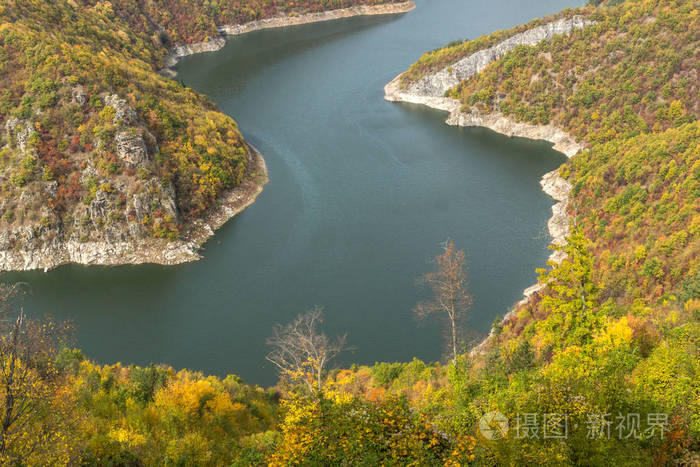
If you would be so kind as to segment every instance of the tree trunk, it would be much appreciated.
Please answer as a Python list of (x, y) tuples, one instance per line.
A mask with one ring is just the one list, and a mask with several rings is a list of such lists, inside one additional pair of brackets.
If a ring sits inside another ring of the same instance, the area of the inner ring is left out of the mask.
[(322, 388), (322, 373), (325, 363), (324, 359), (319, 360), (319, 365), (317, 371), (317, 386), (319, 393), (321, 392)]
[(452, 316), (451, 319), (452, 340), (453, 356), (453, 362), (456, 361), (457, 355), (457, 347), (456, 332), (455, 325), (456, 325), (454, 316)]
[(12, 335), (10, 359), (7, 370), (7, 376), (5, 384), (5, 412), (0, 431), (0, 453), (5, 455), (6, 447), (6, 439), (7, 433), (12, 422), (12, 414), (14, 406), (14, 396), (12, 388), (14, 376), (14, 371), (16, 363), (18, 337), (22, 322), (22, 315), (20, 315), (15, 324)]

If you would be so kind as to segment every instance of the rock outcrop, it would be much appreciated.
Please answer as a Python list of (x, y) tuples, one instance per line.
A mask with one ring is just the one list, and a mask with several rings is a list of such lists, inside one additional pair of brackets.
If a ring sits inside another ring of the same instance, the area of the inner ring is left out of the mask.
[(564, 19), (543, 25), (513, 36), (490, 48), (479, 51), (448, 66), (437, 72), (422, 78), (406, 88), (401, 87), (401, 74), (385, 86), (385, 99), (389, 101), (398, 101), (424, 105), (451, 113), (445, 122), (452, 125), (467, 126), (481, 126), (506, 135), (545, 140), (553, 143), (555, 149), (571, 157), (583, 147), (572, 137), (562, 130), (551, 125), (541, 126), (510, 120), (499, 113), (484, 114), (474, 111), (467, 113), (461, 111), (463, 105), (456, 99), (445, 97), (445, 93), (454, 86), (483, 70), (490, 63), (499, 59), (519, 45), (534, 45), (543, 40), (550, 40), (555, 34), (565, 34), (594, 23), (577, 16), (570, 19)]
[[(219, 204), (206, 218), (190, 222), (177, 238), (156, 238), (152, 233), (160, 231), (167, 237), (168, 226), (163, 224), (163, 218), (174, 225), (182, 223), (172, 182), (155, 175), (153, 159), (159, 152), (158, 144), (146, 124), (126, 100), (115, 94), (101, 95), (104, 106), (113, 110), (114, 136), (107, 133), (94, 141), (105, 154), (114, 153), (127, 170), (107, 177), (95, 166), (99, 161), (88, 158), (82, 160), (76, 181), (89, 192), (81, 203), (75, 203), (59, 217), (52, 211), (59, 187), (55, 180), (35, 180), (22, 191), (18, 199), (7, 198), (0, 201), (0, 209), (7, 224), (0, 232), (0, 271), (39, 269), (48, 269), (67, 263), (112, 265), (146, 263), (175, 264), (199, 259), (198, 248), (222, 224), (254, 201), (268, 179), (264, 161), (258, 151), (249, 146), (248, 170), (239, 186), (223, 194)], [(19, 153), (30, 154), (29, 142), (35, 130), (31, 121), (10, 118), (4, 124), (8, 144)], [(71, 90), (71, 99), (78, 105), (87, 101), (81, 88), (76, 87)], [(27, 218), (26, 212), (37, 213)], [(22, 217), (15, 221), (15, 213)]]
[[(553, 215), (548, 221), (548, 229), (551, 239), (552, 245), (558, 246), (562, 246), (566, 245), (566, 237), (569, 232), (569, 218), (567, 211), (569, 197), (572, 187), (570, 183), (559, 175), (559, 170), (557, 169), (547, 173), (542, 177), (540, 183), (544, 192), (558, 202), (552, 208)], [(556, 262), (560, 262), (561, 256), (554, 252), (550, 258)]]
[(7, 141), (10, 142), (14, 141), (14, 143), (19, 151), (23, 153), (27, 152), (28, 144), (31, 137), (36, 132), (31, 122), (12, 117), (6, 121), (5, 126)]
[[(55, 233), (41, 227), (24, 226), (11, 231), (0, 231), (0, 271), (41, 269), (45, 270), (69, 263), (96, 265), (112, 265), (153, 263), (171, 265), (199, 259), (199, 247), (224, 223), (251, 204), (268, 181), (266, 165), (260, 153), (249, 145), (250, 160), (246, 177), (240, 185), (224, 194), (219, 206), (203, 219), (196, 221), (179, 240), (144, 237), (140, 221), (149, 211), (148, 205), (154, 201), (149, 180), (143, 195), (134, 196), (129, 202), (128, 207), (134, 214), (134, 221), (128, 223), (127, 230), (106, 225), (102, 226), (103, 238), (99, 241), (80, 239), (80, 229), (71, 238), (63, 238), (60, 227)], [(103, 190), (97, 190), (90, 204), (82, 207), (84, 215), (74, 221), (88, 229), (93, 222), (99, 222), (112, 210), (114, 201)], [(157, 202), (173, 215), (177, 214), (174, 201), (170, 205), (167, 200), (174, 200), (174, 189), (170, 187), (161, 188), (161, 197)]]
[(170, 68), (176, 65), (180, 58), (187, 56), (205, 52), (211, 52), (219, 50), (225, 46), (225, 37), (215, 37), (206, 41), (190, 44), (178, 45), (172, 48), (165, 60), (165, 71), (171, 71)]
[(414, 83), (406, 90), (408, 93), (435, 97), (442, 97), (445, 92), (458, 84), (485, 69), (488, 64), (503, 57), (507, 53), (511, 51), (520, 45), (534, 45), (544, 40), (551, 40), (554, 35), (567, 34), (573, 30), (582, 28), (593, 23), (579, 16), (575, 16), (569, 19), (562, 19), (540, 26), (536, 27), (515, 35), (489, 48), (481, 50), (448, 66), (436, 73), (424, 77)]
[(144, 165), (148, 160), (148, 153), (146, 144), (142, 135), (133, 131), (121, 131), (115, 135), (115, 143), (117, 150), (117, 154), (129, 167), (139, 167)]
[(227, 35), (239, 35), (258, 30), (299, 25), (304, 24), (338, 19), (356, 16), (361, 16), (391, 14), (395, 14), (407, 12), (415, 8), (415, 2), (413, 0), (400, 3), (393, 3), (377, 5), (360, 5), (348, 8), (332, 10), (295, 16), (269, 18), (250, 22), (244, 24), (228, 25), (220, 27), (220, 32)]
[(512, 137), (522, 137), (539, 140), (544, 140), (553, 143), (553, 149), (563, 153), (569, 158), (581, 150), (582, 146), (570, 135), (562, 130), (550, 124), (546, 125), (535, 125), (523, 122), (518, 122), (507, 118), (497, 111), (490, 114), (477, 113), (474, 109), (471, 113), (459, 112), (452, 112), (446, 121), (447, 124), (461, 126), (478, 126), (485, 127), (502, 134)]
[(84, 90), (83, 86), (79, 85), (71, 88), (71, 93), (72, 101), (76, 104), (80, 106), (84, 106), (87, 102), (87, 97)]
[(127, 126), (136, 124), (138, 121), (138, 117), (136, 111), (129, 106), (126, 101), (115, 94), (105, 96), (104, 101), (105, 105), (110, 106), (114, 111), (114, 117), (113, 122), (115, 125), (122, 124)]

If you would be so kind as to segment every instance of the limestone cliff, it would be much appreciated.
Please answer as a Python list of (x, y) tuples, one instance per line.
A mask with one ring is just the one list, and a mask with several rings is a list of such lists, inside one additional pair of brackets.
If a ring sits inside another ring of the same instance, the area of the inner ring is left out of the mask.
[(456, 99), (445, 97), (445, 93), (463, 80), (467, 79), (483, 70), (490, 63), (499, 59), (519, 45), (534, 45), (543, 40), (550, 40), (555, 34), (566, 34), (575, 29), (591, 25), (591, 21), (576, 16), (570, 19), (563, 19), (537, 27), (515, 35), (489, 48), (479, 51), (452, 64), (435, 73), (423, 77), (405, 89), (401, 86), (401, 74), (385, 86), (385, 99), (391, 101), (399, 101), (425, 105), (433, 108), (450, 112), (447, 123), (452, 125), (467, 126), (482, 126), (506, 135), (546, 140), (554, 143), (554, 148), (570, 157), (583, 147), (572, 137), (565, 132), (551, 125), (541, 126), (508, 120), (498, 113), (484, 114), (473, 111), (466, 113), (461, 110), (462, 104)]
[(198, 249), (218, 228), (253, 202), (268, 180), (266, 165), (260, 153), (250, 145), (250, 157), (248, 173), (243, 182), (235, 188), (224, 193), (217, 207), (204, 218), (194, 221), (179, 239), (153, 238), (145, 234), (139, 222), (153, 205), (172, 211), (175, 216), (177, 212), (172, 188), (160, 191), (155, 182), (149, 182), (146, 189), (129, 200), (129, 209), (137, 213), (134, 218), (125, 224), (116, 219), (101, 225), (98, 236), (92, 224), (117, 208), (107, 193), (98, 190), (89, 206), (84, 207), (85, 214), (74, 221), (80, 227), (72, 232), (67, 225), (51, 229), (33, 226), (24, 226), (11, 230), (0, 231), (0, 270), (14, 270), (49, 269), (68, 263), (76, 263), (90, 265), (111, 265), (153, 263), (171, 265), (199, 259)]
[(408, 93), (435, 97), (442, 97), (446, 91), (460, 83), (463, 79), (467, 79), (485, 69), (488, 64), (500, 58), (520, 45), (534, 45), (543, 40), (551, 40), (556, 34), (567, 34), (573, 30), (593, 23), (579, 16), (575, 16), (569, 19), (562, 19), (540, 26), (536, 27), (515, 35), (493, 46), (477, 52), (454, 63), (433, 74), (424, 77), (414, 83), (406, 90)]

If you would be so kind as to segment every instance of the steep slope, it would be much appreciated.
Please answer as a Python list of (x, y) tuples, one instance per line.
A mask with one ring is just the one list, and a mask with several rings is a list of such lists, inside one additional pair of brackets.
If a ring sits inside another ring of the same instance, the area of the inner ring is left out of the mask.
[[(503, 54), (481, 53), (525, 32), (522, 28), (455, 45), (428, 54), (386, 87), (388, 99), (421, 102), (453, 113), (447, 123), (488, 126), (503, 133), (545, 139), (560, 144), (548, 128), (569, 136), (573, 151), (559, 145), (571, 158), (556, 174), (571, 186), (567, 207), (571, 229), (557, 259), (541, 270), (539, 285), (500, 322), (476, 352), (441, 370), (450, 383), (425, 377), (408, 386), (385, 385), (390, 391), (405, 393), (423, 412), (435, 414), (446, 431), (464, 435), (472, 434), (483, 414), (496, 410), (506, 415), (510, 428), (508, 440), (478, 442), (475, 457), (488, 464), (527, 464), (584, 465), (697, 463), (700, 446), (700, 396), (699, 375), (700, 279), (700, 137), (700, 82), (696, 73), (700, 47), (700, 5), (696, 0), (652, 1), (607, 2), (599, 7), (590, 6), (533, 23), (528, 29), (579, 17), (587, 24), (533, 43), (521, 43)], [(546, 414), (566, 415), (567, 438), (554, 442), (541, 436)], [(376, 378), (362, 381), (362, 370), (343, 379), (354, 394), (376, 395)], [(654, 430), (654, 421), (663, 420), (663, 430)], [(522, 428), (528, 422), (539, 435)], [(430, 90), (437, 83), (445, 94)], [(476, 59), (489, 55), (487, 64)]]
[[(69, 0), (8, 0), (0, 5), (0, 233), (0, 270), (48, 268), (69, 262), (91, 264), (156, 263), (173, 264), (198, 258), (198, 246), (222, 224), (253, 201), (268, 178), (263, 158), (244, 141), (234, 121), (221, 113), (204, 97), (159, 74), (174, 46), (214, 38), (223, 44), (218, 27), (222, 25), (344, 7), (388, 2), (352, 2), (333, 4), (311, 2), (263, 4), (235, 1), (205, 3), (174, 0), (165, 2)], [(394, 8), (389, 2), (387, 12), (407, 11), (413, 3)]]
[(232, 119), (217, 112), (214, 106), (201, 96), (155, 73), (153, 65), (164, 55), (145, 35), (132, 32), (107, 3), (85, 8), (61, 0), (57, 2), (9, 2), (1, 12), (2, 74), (1, 120), (3, 125), (2, 222), (0, 249), (3, 269), (48, 267), (68, 261), (111, 263), (151, 261), (169, 263), (196, 257), (196, 245), (190, 242), (192, 223), (209, 211), (224, 192), (240, 185), (256, 154), (246, 145)]
[[(557, 259), (540, 271), (540, 288), (495, 324), (490, 338), (477, 351), (449, 364), (388, 363), (331, 372), (321, 394), (310, 395), (289, 387), (278, 404), (277, 394), (245, 386), (234, 377), (220, 379), (162, 368), (100, 367), (83, 360), (79, 352), (64, 350), (39, 369), (53, 368), (51, 392), (31, 393), (47, 418), (33, 418), (25, 436), (43, 436), (45, 449), (33, 452), (35, 463), (67, 463), (136, 465), (158, 462), (189, 465), (226, 464), (389, 465), (698, 465), (700, 459), (700, 132), (697, 70), (700, 5), (694, 0), (662, 1), (642, 0), (571, 11), (529, 25), (538, 27), (576, 14), (596, 22), (545, 42), (515, 47), (451, 89), (448, 97), (460, 101), (459, 115), (500, 113), (505, 120), (534, 127), (550, 125), (574, 137), (581, 149), (556, 174), (571, 186), (567, 206), (571, 229)], [(517, 29), (435, 52), (421, 59), (405, 86), (527, 29)], [(506, 437), (492, 436), (505, 426)]]

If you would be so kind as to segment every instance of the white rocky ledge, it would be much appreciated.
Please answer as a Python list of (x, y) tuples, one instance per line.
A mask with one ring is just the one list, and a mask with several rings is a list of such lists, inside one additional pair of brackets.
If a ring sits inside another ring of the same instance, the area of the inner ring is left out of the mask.
[[(249, 166), (243, 182), (238, 186), (224, 193), (218, 205), (207, 216), (192, 223), (180, 239), (173, 241), (156, 238), (141, 238), (130, 241), (81, 241), (57, 238), (39, 245), (35, 242), (29, 247), (13, 248), (7, 240), (7, 232), (0, 233), (0, 271), (15, 271), (39, 269), (51, 269), (64, 264), (73, 263), (88, 265), (114, 265), (150, 263), (172, 265), (196, 260), (200, 258), (198, 251), (203, 243), (224, 223), (254, 202), (268, 180), (267, 169), (262, 155), (253, 147), (249, 145)], [(25, 237), (32, 241), (34, 235), (31, 228), (27, 227)]]
[(493, 46), (474, 53), (448, 66), (437, 72), (424, 77), (415, 82), (407, 89), (408, 93), (427, 96), (440, 97), (444, 96), (445, 92), (452, 88), (464, 80), (482, 71), (491, 63), (499, 59), (520, 45), (534, 45), (545, 40), (550, 40), (556, 35), (567, 34), (576, 29), (582, 28), (594, 23), (579, 16), (574, 16), (568, 19), (562, 19), (542, 25), (514, 35)]

